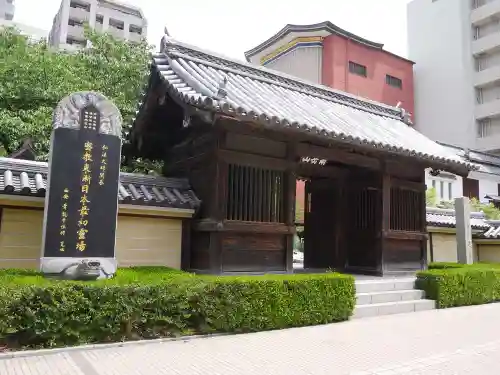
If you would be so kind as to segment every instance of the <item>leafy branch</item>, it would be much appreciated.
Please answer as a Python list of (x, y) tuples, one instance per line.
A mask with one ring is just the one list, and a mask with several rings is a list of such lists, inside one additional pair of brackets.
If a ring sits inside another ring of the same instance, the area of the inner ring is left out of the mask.
[[(118, 40), (107, 34), (101, 34), (86, 28), (86, 36), (92, 47), (80, 50), (75, 53), (70, 53), (49, 48), (45, 41), (31, 42), (17, 30), (12, 28), (2, 28), (0, 32), (0, 91), (0, 146), (7, 154), (16, 150), (27, 137), (31, 138), (38, 157), (42, 160), (46, 159), (49, 151), (52, 115), (53, 109), (63, 97), (77, 91), (96, 91), (103, 94), (115, 103), (120, 110), (124, 119), (124, 130), (129, 129), (137, 108), (139, 97), (147, 77), (152, 48), (146, 42), (136, 43)], [(158, 168), (157, 163), (142, 160), (132, 161), (126, 169), (138, 172), (147, 172)]]

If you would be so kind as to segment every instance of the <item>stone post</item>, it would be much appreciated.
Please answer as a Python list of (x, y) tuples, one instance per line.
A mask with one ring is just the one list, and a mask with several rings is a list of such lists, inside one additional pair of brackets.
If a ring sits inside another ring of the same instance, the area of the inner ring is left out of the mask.
[(121, 158), (121, 133), (122, 117), (116, 106), (102, 95), (94, 92), (79, 92), (67, 96), (59, 103), (54, 112), (49, 161), (48, 183), (45, 204), (41, 266), (41, 271), (46, 275), (70, 279), (91, 279), (101, 277), (111, 277), (116, 271), (115, 242), (118, 202), (119, 171)]
[(456, 232), (457, 250), (457, 254), (458, 262), (464, 264), (473, 264), (473, 256), (472, 233), (470, 221), (470, 205), (469, 198), (465, 197), (455, 199)]

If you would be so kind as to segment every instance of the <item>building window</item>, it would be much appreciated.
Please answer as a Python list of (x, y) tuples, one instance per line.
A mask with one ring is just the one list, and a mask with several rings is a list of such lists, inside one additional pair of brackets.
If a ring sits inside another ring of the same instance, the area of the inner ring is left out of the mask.
[(84, 10), (90, 12), (90, 4), (82, 2), (72, 1), (71, 0), (70, 6), (71, 8), (75, 8)]
[(434, 180), (431, 180), (432, 188), (435, 189), (436, 189), (436, 180), (432, 179)]
[(102, 25), (103, 23), (103, 16), (101, 15), (96, 15), (96, 23), (97, 23)]
[(452, 188), (452, 182), (449, 182), (448, 185), (448, 200), (452, 201), (451, 200), (453, 199)]
[(69, 37), (67, 37), (66, 43), (70, 45), (76, 45), (84, 47), (86, 46), (86, 41), (84, 40), (79, 40)]
[(73, 26), (83, 26), (83, 21), (81, 21), (73, 19), (70, 18), (68, 21), (68, 25)]
[(141, 27), (134, 25), (130, 25), (129, 28), (129, 32), (134, 33), (141, 35), (142, 35), (142, 27)]
[(440, 190), (439, 195), (441, 200), (445, 199), (444, 198), (444, 181), (440, 181)]
[(120, 30), (124, 30), (124, 24), (123, 22), (118, 20), (110, 19), (109, 21), (109, 25), (115, 28)]
[(390, 86), (397, 88), (402, 89), (402, 80), (396, 77), (390, 75), (386, 75), (386, 84), (388, 84)]
[(367, 77), (367, 70), (366, 66), (360, 64), (354, 63), (356, 62), (349, 61), (349, 72), (351, 73), (365, 77)]
[(478, 138), (482, 138), (490, 136), (492, 133), (492, 127), (491, 120), (489, 119), (482, 119), (477, 122), (477, 134)]

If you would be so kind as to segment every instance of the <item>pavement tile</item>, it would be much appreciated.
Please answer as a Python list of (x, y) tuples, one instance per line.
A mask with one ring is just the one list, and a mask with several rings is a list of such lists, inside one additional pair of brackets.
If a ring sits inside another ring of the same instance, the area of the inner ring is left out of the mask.
[(480, 306), (419, 312), (363, 319), (328, 325), (259, 333), (117, 347), (67, 352), (49, 355), (6, 359), (0, 360), (0, 375), (186, 375), (357, 375), (500, 375), (500, 340), (498, 336), (500, 329), (500, 303)]

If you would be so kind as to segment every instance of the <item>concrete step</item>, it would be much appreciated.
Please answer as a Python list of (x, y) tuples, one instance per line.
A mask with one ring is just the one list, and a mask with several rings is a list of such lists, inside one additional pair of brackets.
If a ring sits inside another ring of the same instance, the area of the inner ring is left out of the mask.
[(435, 301), (424, 299), (414, 300), (395, 302), (360, 305), (356, 305), (352, 319), (378, 316), (412, 312), (430, 310), (435, 309)]
[(356, 293), (364, 293), (383, 292), (399, 290), (409, 290), (414, 289), (416, 277), (411, 278), (399, 278), (367, 280), (359, 280), (355, 282)]
[(377, 304), (384, 303), (406, 301), (419, 300), (424, 298), (426, 296), (422, 290), (410, 289), (412, 290), (399, 290), (379, 292), (363, 293), (357, 293), (357, 305)]

